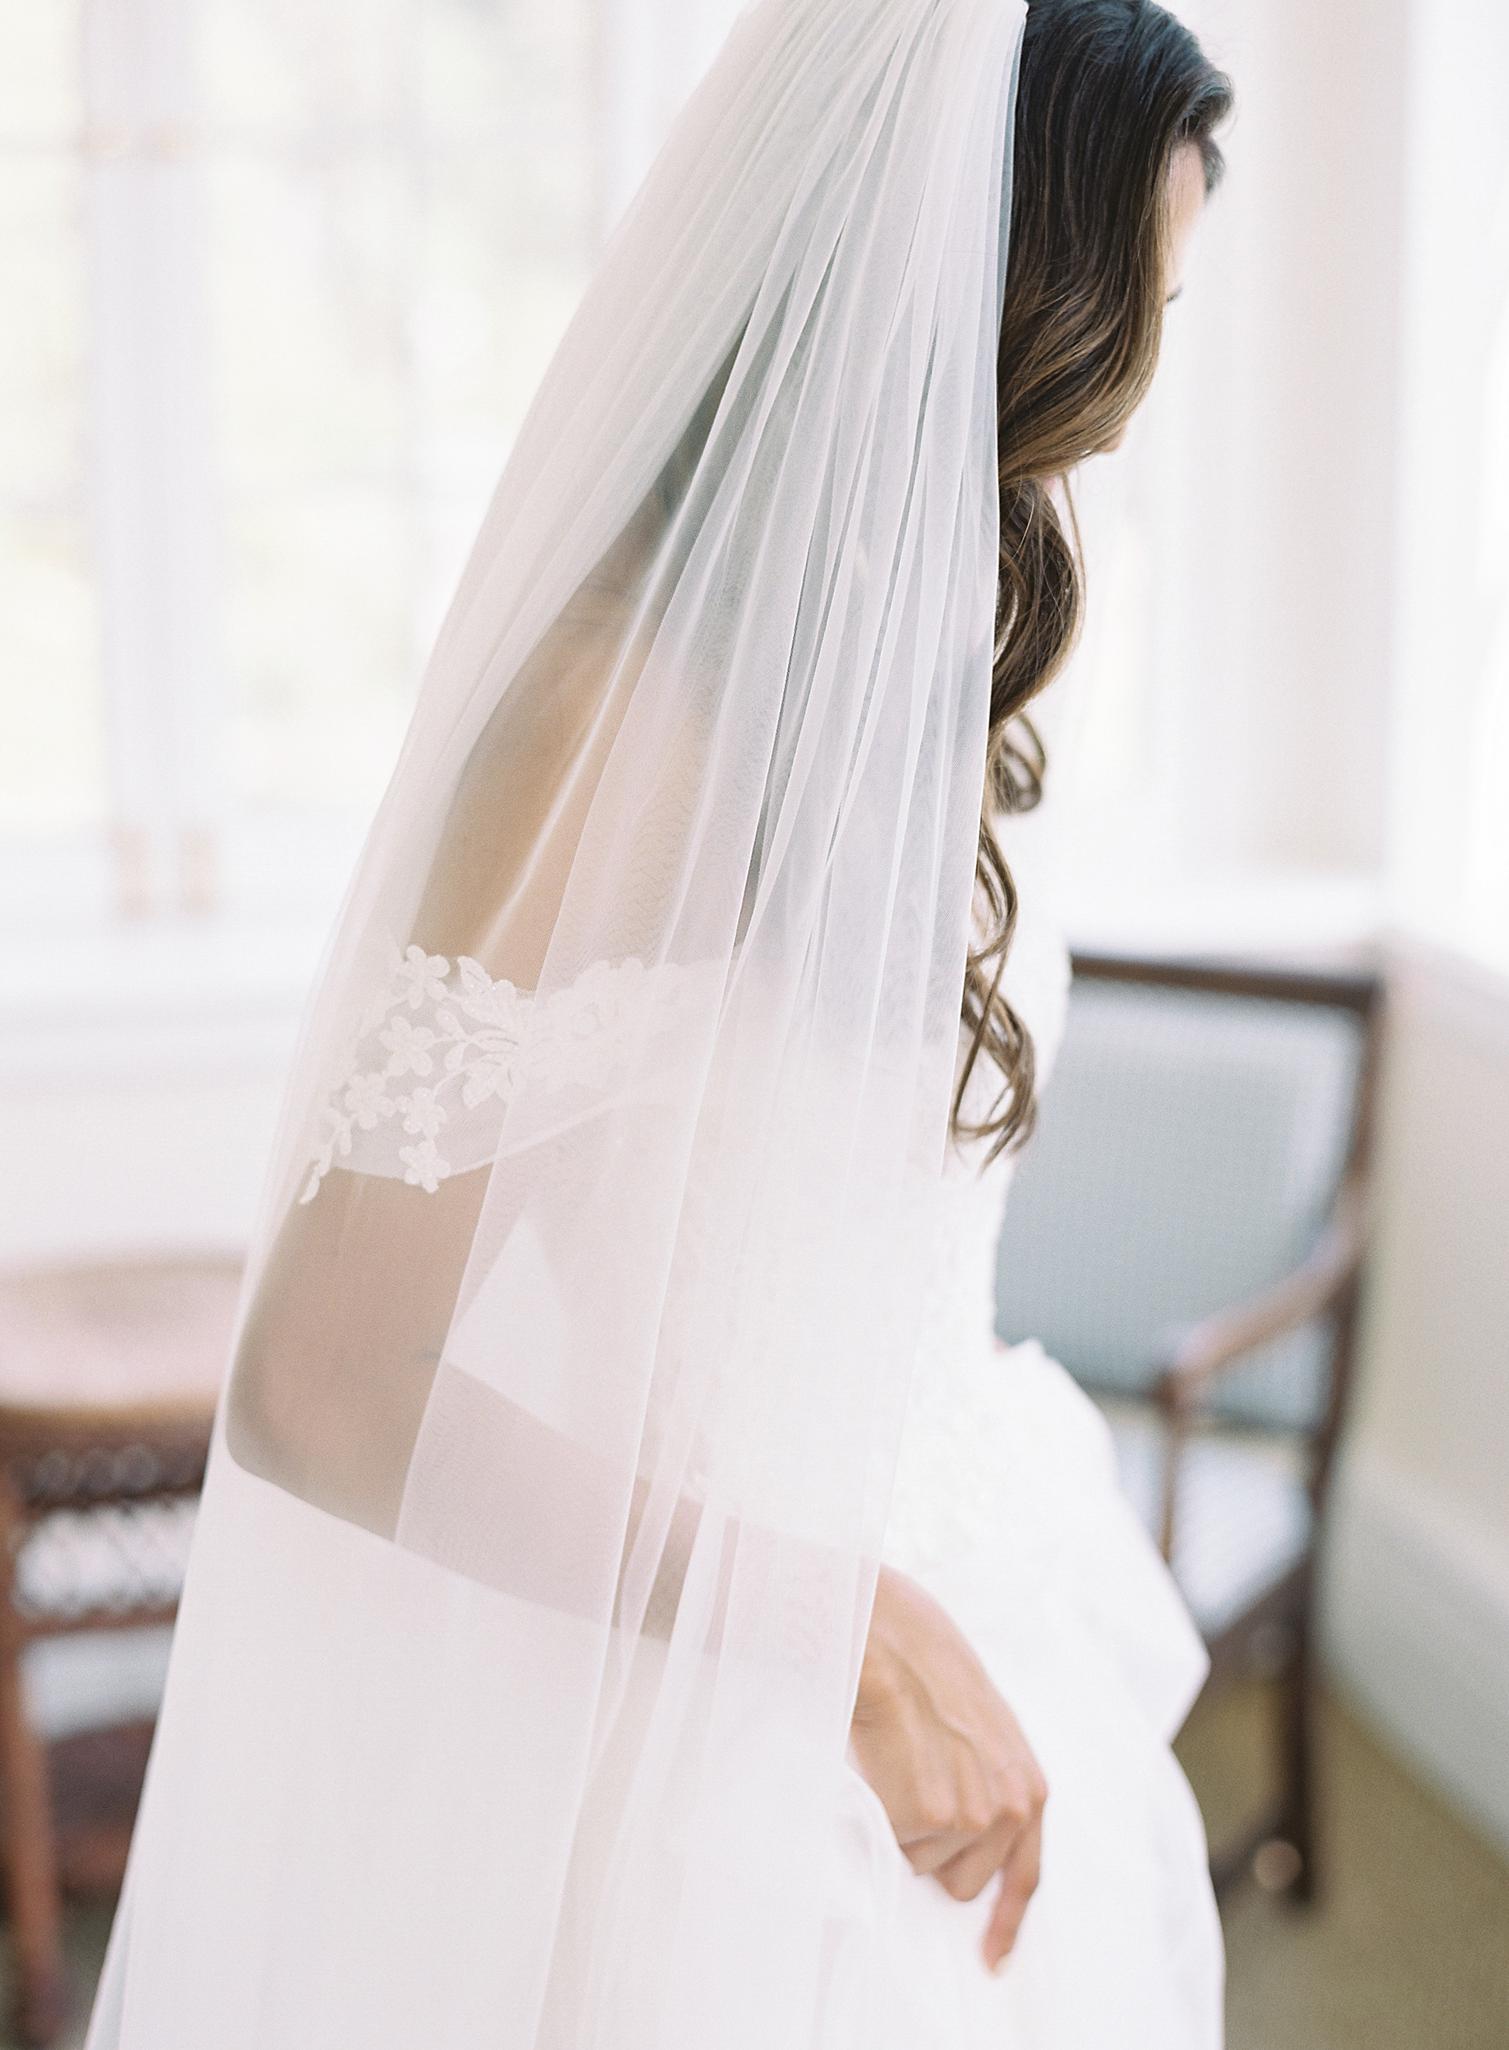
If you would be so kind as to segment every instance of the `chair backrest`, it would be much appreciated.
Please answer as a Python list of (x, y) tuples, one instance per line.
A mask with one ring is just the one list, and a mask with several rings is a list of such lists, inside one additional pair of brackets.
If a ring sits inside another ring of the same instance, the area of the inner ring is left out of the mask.
[[(1295, 978), (1244, 971), (1227, 987), (1183, 987), (1143, 963), (1145, 979), (1129, 980), (1101, 965), (1074, 978), (1065, 1033), (1032, 1136), (1013, 1177), (998, 1254), (998, 1331), (1008, 1339), (1036, 1335), (1088, 1389), (1106, 1393), (1146, 1393), (1176, 1333), (1197, 1318), (1234, 1306), (1297, 1267), (1316, 1242), (1351, 1154), (1361, 1102), (1369, 1022), (1354, 1000), (1297, 998)], [(1232, 1419), (1279, 1429), (1310, 1429), (1321, 1421), (1333, 1336), (1330, 1319), (1268, 1344), (1223, 1378), (1212, 1408)]]

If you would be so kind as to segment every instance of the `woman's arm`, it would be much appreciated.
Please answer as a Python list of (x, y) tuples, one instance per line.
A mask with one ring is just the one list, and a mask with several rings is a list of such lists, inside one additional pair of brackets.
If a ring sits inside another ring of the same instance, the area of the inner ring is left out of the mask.
[(880, 1798), (907, 1859), (918, 1873), (931, 1873), (956, 1899), (973, 1899), (998, 1877), (998, 1893), (983, 1942), (985, 1964), (997, 1970), (1011, 1951), (1039, 1875), (1042, 1811), (1048, 1794), (1041, 1771), (1016, 1719), (955, 1622), (924, 1588), (891, 1567), (881, 1566), (852, 1729), (852, 1745), (861, 1770)]
[[(227, 1436), (238, 1464), (336, 1514), (390, 1538), (395, 1532), (408, 1466), (445, 1341), (488, 1176), (480, 1169), (448, 1178), (431, 1194), (392, 1178), (337, 1172), (326, 1176), (313, 1203), (290, 1209), (245, 1324), (228, 1391)], [(1020, 1728), (962, 1633), (927, 1591), (891, 1567), (880, 1567), (851, 1728), (855, 1758), (881, 1800), (909, 1862), (960, 1899), (974, 1898), (999, 1874), (999, 1895), (984, 1944), (991, 1967), (1009, 1953), (1037, 1877), (1044, 1781)], [(492, 1394), (488, 1453), (501, 1519), (516, 1518), (519, 1541), (507, 1547), (511, 1593), (569, 1611), (582, 1605), (582, 1582), (562, 1562), (570, 1548), (535, 1540), (542, 1502), (553, 1531), (601, 1531), (606, 1517), (622, 1520), (622, 1542), (612, 1621), (645, 1636), (668, 1639), (707, 1507), (681, 1493), (649, 1530), (650, 1486), (637, 1474), (627, 1504), (607, 1465), (522, 1406)], [(649, 1586), (633, 1564), (641, 1541), (649, 1551)], [(624, 1613), (625, 1589), (638, 1587), (632, 1616)], [(712, 1612), (715, 1631), (727, 1589), (720, 1589)], [(733, 1548), (719, 1546), (725, 1572)]]

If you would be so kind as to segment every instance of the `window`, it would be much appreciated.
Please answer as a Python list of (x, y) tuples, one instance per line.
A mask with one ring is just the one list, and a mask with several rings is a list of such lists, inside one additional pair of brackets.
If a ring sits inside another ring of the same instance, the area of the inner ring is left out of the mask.
[(599, 132), (625, 153), (621, 79), (609, 98), (589, 0), (505, 5), (466, 0), (109, 0), (8, 1), (0, 95), (0, 257), (16, 319), (0, 335), (5, 392), (0, 557), (4, 604), (0, 882), (13, 923), (272, 908), (322, 879), (327, 913), (390, 767), (436, 625), (523, 408), (577, 296), (626, 172), (593, 143)]
[[(61, 934), (240, 917), (324, 929), (388, 773), (434, 633), (518, 423), (602, 242), (679, 100), (727, 31), (737, 0), (46, 0), (0, 0), (7, 62), (0, 72), (0, 265), (12, 318), (0, 340), (0, 917), (11, 931)], [(1228, 180), (1199, 235), (1191, 288), (1171, 311), (1157, 386), (1126, 447), (1082, 499), (1122, 498), (1120, 539), (1091, 558), (1090, 650), (1076, 689), (1073, 849), (1090, 899), (1234, 873), (1383, 878), (1401, 916), (1473, 951), (1509, 959), (1509, 146), (1491, 91), (1509, 65), (1509, 12), (1480, 0), (1380, 12), (1266, 7), (1257, 0), (1187, 0), (1181, 9), (1239, 85)]]
[(0, 67), (0, 225), (10, 318), (0, 325), (0, 376), (7, 400), (0, 412), (0, 568), (5, 640), (0, 718), (3, 828), (15, 834), (99, 830), (108, 815), (104, 722), (98, 659), (97, 593), (86, 526), (85, 453), (87, 407), (85, 173), (78, 138), (83, 122), (74, 22), (65, 4), (37, 8), (14, 4), (5, 9), (6, 63)]

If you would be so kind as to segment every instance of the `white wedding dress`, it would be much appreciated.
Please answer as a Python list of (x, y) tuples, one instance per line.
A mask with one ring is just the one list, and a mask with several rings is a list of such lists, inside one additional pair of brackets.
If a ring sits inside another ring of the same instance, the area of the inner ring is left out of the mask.
[[(983, 1173), (957, 1148), (949, 1164), (949, 1200), (888, 1527), (886, 1558), (928, 1587), (964, 1630), (1020, 1722), (1047, 1779), (1041, 1880), (1003, 1974), (992, 1977), (979, 1954), (996, 1889), (963, 1904), (907, 1865), (878, 1798), (851, 1764), (843, 1882), (832, 1937), (828, 2016), (812, 2050), (1213, 2050), (1222, 2042), (1223, 1950), (1199, 1808), (1169, 1745), (1205, 1678), (1207, 1655), (1170, 1574), (1118, 1483), (1109, 1431), (1092, 1401), (1034, 1339), (1006, 1347), (995, 1337), (997, 1245), (1015, 1155), (1002, 1155)], [(1034, 871), (1036, 820), (1005, 822), (1021, 904), (1004, 982), (1035, 1040), (1040, 1088), (1046, 1087), (1065, 1018), (1069, 956), (1052, 911), (1051, 875)]]
[[(1003, 1348), (994, 1338), (996, 1248), (1013, 1154), (984, 1172), (955, 1152), (887, 1530), (886, 1555), (938, 1596), (976, 1647), (1031, 1742), (1049, 1784), (1041, 1881), (1004, 1974), (989, 1975), (978, 1948), (995, 1892), (963, 1904), (907, 1865), (877, 1795), (845, 1759), (816, 2029), (796, 2050), (1219, 2050), (1223, 1958), (1200, 1815), (1168, 1743), (1204, 1678), (1205, 1654), (1172, 1580), (1117, 1484), (1108, 1434), (1091, 1402), (1034, 1341)], [(464, 1814), (431, 1785), (438, 1757), (479, 1786), (517, 1685), (484, 1636), (454, 1629), (454, 1576), (243, 1471), (216, 1430), (216, 1483), (201, 1506), (152, 1763), (88, 2037), (89, 2050), (433, 2043), (440, 2050), (503, 2050), (514, 2040), (494, 1932), (524, 1908), (499, 1845), (496, 1803), (479, 1797)], [(323, 1144), (306, 1197), (335, 1165), (433, 1187), (465, 1149), (490, 1143), (421, 1065), (443, 1043), (465, 1052), (455, 1083), (518, 1047), (512, 993), (442, 984), (427, 961), (379, 1005), (393, 1099), (349, 1087), (337, 1146)], [(582, 1989), (601, 1975), (594, 1890), (611, 1861), (625, 1797), (611, 1749), (574, 1824), (574, 1880), (562, 1905), (550, 1997), (532, 2041), (545, 2050), (578, 2050)], [(1032, 820), (1020, 819), (1006, 841), (1023, 902), (1005, 974), (1047, 1083), (1067, 999), (1067, 961)], [(636, 980), (575, 991), (537, 1050), (553, 1064), (601, 1061)], [(654, 2042), (660, 1941), (644, 1942), (646, 1984), (620, 1966), (607, 1995), (603, 2041)], [(656, 1697), (661, 1647), (647, 1640), (635, 1679), (640, 1707)], [(642, 1904), (645, 1929), (677, 1908), (674, 1889)], [(442, 1718), (435, 1747), (415, 1743), (429, 1716)], [(436, 1673), (445, 1675), (441, 1708), (426, 1705)], [(527, 1766), (507, 1802), (537, 1785)]]

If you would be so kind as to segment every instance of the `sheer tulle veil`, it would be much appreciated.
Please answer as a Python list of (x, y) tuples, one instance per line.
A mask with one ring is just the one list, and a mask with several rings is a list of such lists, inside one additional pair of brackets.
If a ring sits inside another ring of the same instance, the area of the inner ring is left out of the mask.
[(909, 1379), (959, 1038), (997, 599), (996, 377), (1022, 0), (753, 0), (702, 78), (607, 247), (513, 447), (424, 673), (413, 719), (332, 931), (303, 1021), (257, 1223), (146, 1787), (89, 2037), (90, 2050), (838, 2050), (824, 2028), (836, 1801)]

